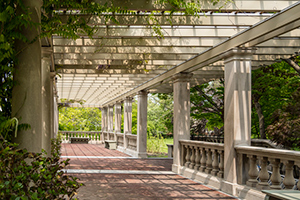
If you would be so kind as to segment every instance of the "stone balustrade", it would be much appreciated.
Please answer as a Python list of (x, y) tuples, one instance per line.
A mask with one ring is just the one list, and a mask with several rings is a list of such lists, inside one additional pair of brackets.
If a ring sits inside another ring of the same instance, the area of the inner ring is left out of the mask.
[(117, 141), (117, 145), (123, 147), (124, 147), (124, 134), (122, 133), (116, 133)]
[(136, 151), (137, 149), (137, 135), (130, 134), (126, 134), (126, 138), (128, 138), (128, 148), (133, 150)]
[[(105, 131), (60, 131), (59, 134), (61, 135), (63, 143), (69, 143), (71, 137), (85, 138), (89, 138), (90, 143), (104, 142), (106, 140), (116, 140), (117, 142), (117, 146), (122, 148), (120, 149), (126, 152), (126, 148), (125, 150), (124, 147), (124, 133), (117, 133)], [(126, 134), (125, 137), (128, 140), (128, 144), (127, 149), (130, 151), (126, 153), (128, 153), (134, 156), (136, 156), (137, 146), (137, 135), (130, 134)]]
[(69, 138), (73, 137), (84, 138), (89, 138), (91, 142), (92, 141), (101, 141), (101, 131), (59, 131), (59, 135), (60, 134), (62, 138), (62, 142), (69, 142)]
[(181, 147), (181, 165), (194, 170), (222, 178), (223, 178), (224, 174), (224, 144), (215, 143), (209, 142), (198, 141), (186, 140), (179, 140)]
[(109, 140), (116, 140), (115, 135), (115, 133), (113, 132), (108, 132), (109, 138)]
[(244, 163), (238, 166), (241, 168), (239, 170), (240, 174), (238, 182), (240, 184), (245, 184), (251, 187), (255, 188), (259, 190), (272, 189), (296, 189), (296, 187), (300, 190), (300, 182), (295, 186), (296, 182), (295, 179), (299, 177), (294, 177), (294, 169), (299, 169), (295, 166), (300, 166), (300, 152), (287, 150), (265, 148), (246, 146), (237, 146), (235, 148), (238, 155), (239, 163)]

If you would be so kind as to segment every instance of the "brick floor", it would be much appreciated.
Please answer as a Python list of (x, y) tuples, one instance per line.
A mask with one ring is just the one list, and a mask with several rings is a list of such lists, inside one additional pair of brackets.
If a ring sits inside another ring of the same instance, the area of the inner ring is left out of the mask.
[[(83, 144), (62, 144), (62, 156), (71, 156), (69, 169), (82, 169), (111, 170), (112, 173), (106, 173), (90, 174), (88, 173), (72, 174), (80, 179), (80, 181), (86, 185), (79, 189), (77, 196), (76, 196), (78, 200), (95, 200), (100, 199), (115, 200), (157, 200), (155, 199), (163, 200), (168, 199), (172, 200), (179, 199), (214, 199), (218, 200), (227, 199), (235, 199), (222, 193), (211, 189), (203, 185), (175, 174), (158, 175), (150, 174), (116, 174), (113, 170), (138, 170), (142, 172), (147, 171), (171, 171), (172, 160), (168, 159), (132, 159), (127, 155), (118, 151), (105, 149), (103, 145)], [(96, 158), (72, 157), (75, 156), (101, 156), (101, 158)], [(117, 157), (109, 159), (103, 157)]]

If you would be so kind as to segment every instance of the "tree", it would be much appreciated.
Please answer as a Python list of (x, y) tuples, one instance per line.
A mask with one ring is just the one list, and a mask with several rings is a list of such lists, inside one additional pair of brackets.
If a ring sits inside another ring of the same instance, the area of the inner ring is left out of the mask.
[(206, 128), (213, 131), (215, 127), (220, 128), (224, 127), (224, 80), (222, 79), (217, 80), (202, 84), (202, 85), (191, 88), (191, 115), (193, 124), (191, 129), (194, 134), (202, 134)]
[(172, 135), (173, 131), (173, 95), (171, 94), (160, 94), (159, 93), (155, 94), (149, 95), (147, 119), (148, 119), (147, 128), (148, 126), (148, 135), (150, 134), (154, 136), (161, 134), (165, 136), (170, 135)]
[(291, 95), (299, 86), (300, 81), (296, 71), (284, 62), (280, 63), (275, 63), (269, 66), (258, 69), (252, 72), (252, 101), (254, 106), (252, 106), (252, 134), (257, 137), (265, 139), (267, 136), (265, 133), (265, 128), (272, 123), (271, 117), (276, 110), (281, 109), (291, 103)]
[(100, 109), (96, 108), (77, 108), (67, 107), (63, 107), (59, 109), (59, 130), (66, 131), (96, 131), (101, 130), (101, 113)]
[(299, 150), (300, 140), (300, 88), (297, 88), (297, 89), (292, 95), (290, 104), (285, 106), (281, 109), (276, 110), (271, 117), (271, 123), (267, 128), (267, 132), (270, 138), (277, 143), (282, 145), (286, 148), (290, 149)]

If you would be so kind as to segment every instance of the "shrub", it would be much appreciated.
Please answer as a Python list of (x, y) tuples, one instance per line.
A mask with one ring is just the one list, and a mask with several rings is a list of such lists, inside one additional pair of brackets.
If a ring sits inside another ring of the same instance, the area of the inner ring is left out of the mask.
[(40, 153), (35, 153), (29, 152), (25, 149), (18, 149), (18, 145), (7, 142), (0, 136), (0, 177), (0, 199), (13, 199), (17, 200), (38, 199), (65, 199), (67, 198), (72, 199), (76, 193), (76, 191), (82, 184), (77, 182), (77, 178), (65, 174), (62, 170), (65, 167), (69, 164), (69, 159), (61, 161), (60, 158), (60, 152), (61, 142), (58, 138), (51, 141), (51, 156), (48, 157), (46, 152)]
[(157, 135), (153, 136), (149, 134), (148, 136), (147, 145), (147, 152), (152, 153), (162, 153), (164, 148), (165, 148), (166, 144), (165, 140), (161, 134), (159, 132)]

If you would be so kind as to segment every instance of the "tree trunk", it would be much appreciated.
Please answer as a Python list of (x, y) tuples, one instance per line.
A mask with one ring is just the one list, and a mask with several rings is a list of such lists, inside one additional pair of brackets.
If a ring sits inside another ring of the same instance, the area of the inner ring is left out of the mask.
[(256, 111), (258, 115), (259, 121), (259, 126), (260, 138), (262, 139), (266, 139), (265, 129), (264, 124), (264, 116), (262, 112), (261, 106), (257, 98), (253, 98)]

